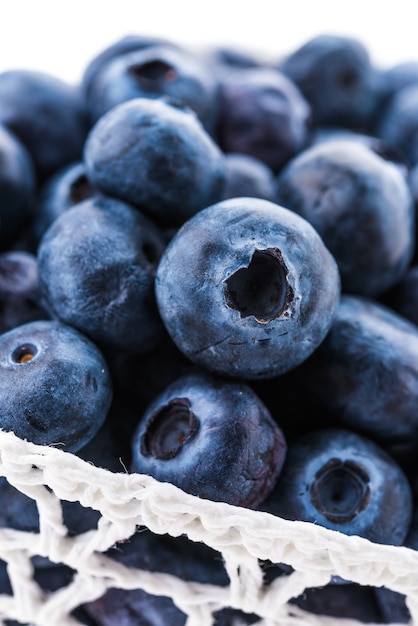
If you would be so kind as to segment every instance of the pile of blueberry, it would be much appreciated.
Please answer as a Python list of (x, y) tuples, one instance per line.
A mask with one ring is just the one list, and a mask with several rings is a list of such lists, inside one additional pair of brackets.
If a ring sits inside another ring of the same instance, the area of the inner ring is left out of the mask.
[[(146, 473), (197, 496), (317, 524), (379, 543), (418, 548), (418, 263), (415, 214), (418, 203), (418, 60), (379, 69), (359, 40), (322, 34), (281, 58), (268, 61), (229, 47), (193, 52), (172, 41), (133, 34), (114, 43), (89, 62), (78, 86), (35, 71), (15, 70), (0, 73), (0, 428), (37, 444), (57, 446), (108, 470)], [(186, 579), (224, 585), (229, 583), (219, 555), (184, 538), (155, 537), (145, 529), (107, 554), (128, 566), (168, 572)], [(337, 579), (323, 589), (309, 589), (293, 602), (312, 612), (381, 623), (408, 622), (409, 615), (403, 596)], [(82, 623), (98, 626), (183, 625), (187, 617), (168, 599), (136, 591), (113, 590), (74, 612)], [(0, 526), (37, 532), (39, 521), (36, 504), (1, 478)], [(61, 587), (75, 574), (68, 567), (35, 557), (35, 578), (46, 591)], [(70, 536), (96, 527), (98, 512), (64, 501), (63, 514)], [(263, 563), (266, 584), (290, 571), (285, 565)], [(216, 615), (216, 626), (231, 626), (238, 612), (224, 609)], [(0, 593), (11, 593), (5, 565), (0, 562)], [(257, 615), (238, 615), (243, 624), (256, 623)]]

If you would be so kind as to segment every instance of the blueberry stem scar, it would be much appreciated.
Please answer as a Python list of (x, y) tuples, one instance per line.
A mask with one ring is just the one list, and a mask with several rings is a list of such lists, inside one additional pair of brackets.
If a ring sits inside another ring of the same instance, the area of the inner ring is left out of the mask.
[(280, 250), (276, 248), (269, 248), (264, 250), (255, 250), (248, 266), (240, 269), (233, 273), (225, 282), (224, 295), (227, 306), (238, 311), (242, 317), (254, 316), (259, 323), (267, 323), (271, 320), (280, 316), (293, 298), (293, 291), (288, 283), (287, 278), (288, 271), (284, 263)]
[(193, 439), (197, 432), (200, 424), (198, 418), (190, 409), (191, 404), (188, 398), (174, 398), (154, 413), (149, 420), (146, 429), (141, 438), (141, 453), (146, 456), (152, 456), (157, 459), (164, 460), (168, 460), (175, 457), (179, 454), (186, 443)]
[(359, 513), (365, 509), (370, 498), (369, 477), (364, 468), (357, 463), (333, 458), (328, 461), (317, 473), (310, 492), (313, 504), (329, 521), (342, 524), (349, 522)]

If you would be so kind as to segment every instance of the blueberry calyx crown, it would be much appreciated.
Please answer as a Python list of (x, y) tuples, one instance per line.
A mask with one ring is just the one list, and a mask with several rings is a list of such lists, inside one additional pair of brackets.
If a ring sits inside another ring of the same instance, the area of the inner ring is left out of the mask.
[(239, 269), (224, 281), (224, 297), (228, 307), (239, 311), (241, 318), (245, 317), (254, 316), (257, 322), (264, 324), (280, 316), (288, 306), (293, 299), (293, 290), (287, 280), (288, 269), (284, 263), (280, 250), (276, 248), (269, 248), (262, 250), (255, 250), (248, 266)]
[(33, 358), (37, 355), (38, 351), (35, 345), (30, 343), (26, 343), (19, 346), (13, 350), (11, 357), (13, 362), (19, 364), (24, 364), (29, 362), (33, 360)]
[(85, 174), (81, 174), (73, 182), (70, 187), (70, 199), (72, 204), (77, 204), (94, 196), (94, 187), (90, 182)]
[(162, 60), (157, 59), (141, 63), (136, 63), (131, 65), (128, 69), (129, 74), (131, 74), (142, 88), (146, 90), (153, 90), (161, 81), (172, 82), (178, 78), (178, 74), (172, 65)]
[(311, 499), (317, 510), (321, 513), (331, 522), (339, 524), (348, 523), (367, 507), (370, 497), (369, 476), (364, 468), (359, 464), (349, 460), (343, 461), (337, 458), (332, 458), (322, 467), (318, 471), (311, 486), (310, 493)]
[(199, 428), (200, 424), (198, 419), (190, 409), (191, 404), (188, 398), (173, 398), (166, 404), (155, 412), (147, 422), (145, 431), (141, 437), (140, 444), (141, 453), (145, 456), (152, 456), (157, 459), (162, 460), (168, 460), (177, 456), (181, 451), (184, 445), (194, 438)]

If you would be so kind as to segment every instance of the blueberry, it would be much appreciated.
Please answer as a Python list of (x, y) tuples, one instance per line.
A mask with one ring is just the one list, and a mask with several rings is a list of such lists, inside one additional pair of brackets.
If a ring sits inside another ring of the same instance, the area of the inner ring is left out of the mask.
[(336, 626), (342, 618), (348, 619), (358, 620), (358, 623), (382, 623), (382, 615), (377, 601), (374, 595), (374, 588), (352, 584), (330, 584), (323, 587), (307, 588), (302, 595), (291, 600), (291, 603), (296, 605), (304, 610), (317, 615), (328, 616), (338, 618), (335, 622)]
[(381, 157), (366, 145), (347, 139), (336, 139), (320, 143), (305, 150), (294, 158), (284, 169), (276, 179), (276, 201), (307, 219), (320, 234), (325, 244), (337, 261), (341, 275), (343, 291), (371, 296), (377, 296), (395, 284), (406, 270), (412, 259), (415, 243), (415, 213), (411, 193), (403, 171), (399, 166)]
[(134, 34), (125, 36), (115, 41), (101, 51), (91, 59), (84, 70), (81, 83), (81, 89), (84, 96), (88, 101), (91, 92), (94, 88), (95, 81), (100, 75), (102, 70), (106, 68), (107, 64), (114, 59), (125, 54), (150, 47), (164, 45), (175, 45), (162, 37)]
[[(12, 528), (17, 530), (36, 533), (40, 532), (38, 507), (35, 500), (16, 488), (4, 477), (0, 477), (0, 498), (3, 504), (0, 510), (0, 528)], [(101, 467), (113, 472), (119, 472), (123, 470), (123, 465), (120, 459), (120, 451), (119, 442), (112, 431), (111, 424), (115, 418), (113, 414), (114, 408), (112, 404), (104, 423), (95, 435), (80, 449), (73, 453), (91, 464)], [(71, 501), (63, 500), (61, 506), (63, 522), (67, 529), (67, 536), (72, 537), (96, 529), (100, 516), (100, 512), (90, 507), (83, 507), (78, 500)], [(45, 557), (38, 555), (31, 558), (37, 568), (42, 569), (51, 567), (51, 561)], [(119, 420), (123, 414), (119, 412)]]
[(38, 177), (43, 180), (62, 167), (81, 158), (83, 146), (88, 128), (85, 108), (77, 89), (56, 77), (41, 72), (26, 70), (10, 70), (0, 74), (0, 121), (18, 137), (27, 149), (33, 159)]
[(154, 99), (167, 96), (193, 110), (208, 132), (214, 132), (219, 106), (219, 91), (218, 82), (207, 66), (194, 54), (184, 49), (170, 45), (162, 45), (149, 47), (121, 55), (108, 62), (97, 77), (91, 90), (88, 102), (91, 119), (95, 122), (108, 111), (115, 106), (131, 99), (141, 97)]
[[(9, 483), (4, 477), (0, 477), (0, 494), (3, 505), (0, 512), (0, 528), (11, 528), (22, 532), (39, 533), (40, 528), (38, 507), (35, 500), (20, 491)], [(61, 501), (63, 522), (67, 528), (67, 537), (73, 537), (85, 532), (97, 529), (97, 525), (100, 518), (100, 512), (89, 507), (84, 507), (77, 501)], [(51, 561), (40, 555), (36, 555), (31, 558), (34, 565), (39, 569), (45, 569), (51, 567)]]
[(190, 109), (185, 109), (161, 99), (136, 98), (117, 106), (100, 118), (91, 131), (86, 141), (84, 154), (88, 177), (99, 190), (139, 207), (163, 226), (178, 226), (196, 212), (221, 198), (225, 175), (224, 156)]
[(264, 65), (264, 61), (260, 58), (252, 51), (240, 47), (223, 45), (221, 46), (213, 46), (206, 49), (203, 53), (203, 57), (205, 64), (211, 68), (216, 74), (221, 79), (229, 73), (235, 71), (245, 69), (260, 67)]
[(404, 275), (389, 292), (385, 294), (383, 302), (397, 313), (418, 326), (418, 265), (414, 264), (408, 269)]
[[(228, 585), (228, 580), (222, 562), (221, 555), (202, 544), (193, 543), (185, 537), (173, 538), (166, 535), (160, 536), (154, 535), (144, 528), (123, 543), (117, 544), (115, 548), (108, 551), (105, 555), (127, 567), (144, 569), (148, 571), (169, 573), (186, 580), (223, 585)], [(151, 595), (140, 589), (128, 590), (111, 588), (100, 598), (83, 606), (85, 610), (97, 622), (98, 626), (146, 626), (158, 626), (166, 623), (172, 626), (185, 626), (186, 615), (176, 607), (169, 597)]]
[[(115, 350), (107, 351), (106, 356), (112, 378), (115, 394), (122, 403), (133, 410), (135, 414), (142, 414), (153, 399), (180, 376), (204, 370), (188, 360), (166, 334), (157, 349), (152, 349), (141, 354), (123, 352)], [(141, 381), (140, 386), (137, 381)]]
[(338, 125), (358, 129), (366, 129), (370, 124), (372, 115), (376, 106), (378, 91), (378, 82), (377, 73), (371, 62), (367, 48), (356, 38), (329, 34), (321, 34), (314, 37), (293, 51), (279, 64), (279, 68), (296, 83), (310, 104), (312, 111), (315, 125)]
[(34, 248), (37, 248), (43, 235), (55, 219), (59, 217), (63, 212), (72, 206), (92, 197), (99, 194), (89, 180), (86, 171), (83, 161), (68, 165), (61, 169), (48, 179), (42, 187), (39, 194), (34, 211), (35, 215), (31, 227), (32, 240)]
[(179, 230), (165, 250), (159, 265), (156, 278), (157, 303), (164, 323), (175, 344), (192, 361), (222, 375), (251, 379), (275, 377), (295, 367), (310, 355), (324, 338), (330, 326), (340, 293), (339, 275), (335, 262), (315, 230), (295, 213), (266, 200), (251, 198), (237, 198), (223, 201), (206, 208), (193, 217)]
[(236, 197), (257, 197), (272, 201), (274, 200), (274, 178), (272, 170), (264, 163), (258, 159), (249, 155), (237, 153), (230, 153), (225, 155), (226, 175), (225, 185), (221, 199), (226, 199)]
[[(414, 60), (402, 61), (394, 65), (388, 67), (381, 70), (378, 77), (379, 89), (378, 107), (376, 112), (378, 120), (385, 111), (394, 96), (402, 89), (418, 82), (418, 62)], [(376, 120), (374, 125), (376, 128)]]
[(23, 251), (0, 252), (0, 334), (22, 324), (40, 319), (49, 319), (50, 315), (45, 309), (42, 302), (42, 297), (38, 273), (37, 259), (34, 255)]
[(245, 383), (229, 382), (204, 374), (192, 374), (178, 379), (167, 387), (150, 405), (140, 420), (132, 442), (132, 471), (151, 475), (161, 481), (173, 483), (187, 492), (201, 497), (245, 507), (254, 508), (271, 490), (284, 462), (286, 443), (281, 430), (257, 395)]
[(418, 115), (417, 111), (418, 99), (418, 83), (414, 83), (401, 89), (393, 96), (379, 119), (375, 133), (376, 135), (397, 148), (402, 152), (411, 166), (415, 165), (418, 161)]
[(7, 564), (4, 560), (0, 560), (0, 594), (8, 595), (12, 595), (13, 592), (7, 570)]
[(345, 128), (327, 127), (319, 127), (314, 134), (311, 144), (312, 146), (325, 141), (342, 140), (351, 140), (358, 141), (370, 149), (385, 160), (390, 161), (398, 165), (403, 174), (408, 178), (410, 174), (410, 167), (402, 152), (392, 145), (379, 138), (374, 135), (359, 132)]
[(2, 334), (0, 338), (0, 403), (2, 407), (0, 426), (3, 430), (14, 432), (17, 436), (42, 445), (58, 445), (67, 451), (75, 451), (87, 444), (103, 423), (110, 406), (112, 391), (111, 381), (106, 363), (101, 353), (95, 345), (76, 330), (62, 323), (50, 320), (46, 321), (41, 320), (22, 325)]
[[(137, 568), (152, 572), (168, 573), (184, 580), (222, 586), (226, 586), (229, 580), (222, 562), (222, 555), (201, 543), (193, 543), (184, 536), (174, 538), (167, 535), (157, 536), (142, 527), (138, 532), (126, 541), (118, 544), (112, 549), (106, 552), (106, 556), (129, 568)], [(140, 589), (128, 590), (109, 588), (102, 597), (84, 605), (86, 612), (94, 619), (98, 626), (157, 626), (163, 625), (184, 626), (186, 622), (186, 615), (176, 607), (169, 597), (151, 595)], [(239, 615), (242, 624), (254, 623), (254, 619), (250, 619), (237, 611), (225, 609), (214, 614), (216, 626), (230, 626), (234, 623), (233, 619)]]
[(363, 297), (343, 295), (328, 335), (312, 356), (295, 373), (299, 382), (298, 387), (306, 396), (332, 414), (335, 423), (357, 430), (381, 442), (402, 443), (418, 440), (418, 424), (416, 408), (418, 399), (418, 330), (416, 326), (381, 304)]
[(261, 506), (262, 510), (287, 519), (313, 522), (332, 530), (336, 530), (349, 535), (357, 535), (378, 543), (400, 545), (404, 542), (412, 520), (412, 493), (407, 478), (398, 464), (379, 446), (371, 440), (351, 431), (343, 429), (325, 429), (306, 433), (288, 446), (288, 454), (281, 474), (274, 489)]
[(263, 67), (232, 72), (221, 82), (221, 108), (219, 126), (219, 144), (226, 153), (241, 153), (256, 157), (276, 172), (291, 158), (309, 143), (311, 128), (311, 113), (309, 105), (295, 84), (283, 74), (273, 69)]
[(51, 311), (62, 321), (80, 330), (103, 348), (112, 347), (123, 351), (138, 353), (154, 348), (163, 336), (164, 330), (157, 311), (154, 293), (154, 280), (157, 264), (166, 244), (157, 227), (138, 210), (118, 200), (97, 196), (71, 207), (54, 221), (42, 238), (38, 251), (39, 276), (45, 299)]
[(31, 218), (31, 209), (37, 186), (36, 176), (32, 159), (22, 142), (11, 132), (6, 128), (0, 125), (0, 161), (1, 165), (0, 172), (0, 250), (6, 250), (12, 246)]
[[(410, 624), (411, 620), (411, 616), (405, 600), (405, 595), (385, 587), (380, 587), (374, 589), (376, 599), (382, 613), (384, 619), (384, 623)], [(404, 545), (409, 548), (414, 550), (418, 550), (418, 509), (415, 504), (413, 515), (412, 522), (407, 536), (405, 540)]]

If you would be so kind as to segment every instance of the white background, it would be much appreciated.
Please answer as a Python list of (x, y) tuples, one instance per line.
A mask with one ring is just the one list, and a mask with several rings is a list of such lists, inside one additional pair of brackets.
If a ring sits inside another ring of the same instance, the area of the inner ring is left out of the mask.
[(269, 59), (278, 59), (314, 35), (324, 32), (354, 36), (362, 41), (368, 48), (373, 61), (380, 66), (388, 66), (405, 60), (418, 59), (418, 2), (414, 0), (379, 1), (371, 0), (348, 0), (330, 2), (323, 0), (197, 0), (72, 0), (0, 0), (0, 71), (18, 68), (36, 69), (48, 72), (70, 82), (77, 82), (89, 60), (102, 49), (126, 34), (142, 34), (162, 36), (195, 49), (220, 44), (232, 45), (258, 54)]

